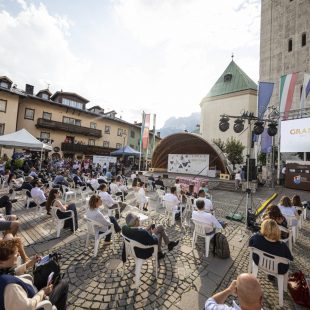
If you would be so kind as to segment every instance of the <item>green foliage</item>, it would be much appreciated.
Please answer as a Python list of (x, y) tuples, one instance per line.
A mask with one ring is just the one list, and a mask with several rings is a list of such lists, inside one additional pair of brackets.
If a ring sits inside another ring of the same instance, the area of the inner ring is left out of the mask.
[(215, 145), (219, 147), (219, 149), (223, 152), (225, 152), (225, 142), (219, 138), (217, 139), (213, 139), (212, 141)]
[(23, 165), (24, 161), (23, 159), (16, 159), (14, 162), (14, 167), (17, 169), (21, 169)]
[(266, 165), (266, 153), (260, 153), (258, 156), (258, 161), (262, 164), (260, 165), (264, 165), (262, 166)]
[(245, 147), (240, 141), (232, 137), (228, 139), (227, 140), (225, 146), (225, 151), (230, 162), (234, 165), (243, 163), (243, 158), (242, 154)]

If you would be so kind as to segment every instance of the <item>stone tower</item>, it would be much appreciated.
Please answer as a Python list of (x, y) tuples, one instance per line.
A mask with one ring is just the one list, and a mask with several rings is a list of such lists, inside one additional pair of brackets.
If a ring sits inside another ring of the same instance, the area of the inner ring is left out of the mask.
[[(289, 74), (295, 72), (298, 74), (293, 100), (292, 110), (296, 110), (300, 108), (300, 101), (301, 89), (303, 82), (304, 72), (310, 73), (310, 0), (261, 0), (261, 24), (260, 47), (260, 81), (269, 82), (274, 82), (275, 86), (271, 100), (269, 105), (279, 106), (279, 80), (282, 75)], [(306, 109), (310, 107), (310, 98), (308, 98), (305, 104)], [(296, 111), (292, 116), (299, 113)]]

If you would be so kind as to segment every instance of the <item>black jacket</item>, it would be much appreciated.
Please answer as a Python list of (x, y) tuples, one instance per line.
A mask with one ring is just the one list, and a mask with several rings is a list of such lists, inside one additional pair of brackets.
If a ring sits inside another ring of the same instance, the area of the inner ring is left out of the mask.
[[(151, 235), (146, 229), (142, 228), (131, 228), (126, 225), (122, 227), (122, 232), (125, 237), (127, 237), (144, 245), (153, 245), (158, 244), (158, 240), (156, 236)], [(135, 253), (137, 257), (142, 259), (146, 259), (152, 256), (153, 252), (153, 249), (145, 249), (135, 248)], [(125, 252), (125, 245), (123, 248), (122, 258), (124, 262), (126, 261)]]

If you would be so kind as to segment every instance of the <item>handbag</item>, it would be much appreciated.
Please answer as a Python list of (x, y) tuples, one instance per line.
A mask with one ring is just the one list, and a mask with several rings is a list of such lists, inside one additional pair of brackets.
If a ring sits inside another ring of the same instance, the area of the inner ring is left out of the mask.
[(299, 271), (294, 273), (289, 277), (288, 282), (288, 289), (295, 303), (301, 305), (305, 307), (310, 308), (310, 297), (309, 288), (307, 284), (307, 282), (304, 275), (302, 272), (303, 271)]

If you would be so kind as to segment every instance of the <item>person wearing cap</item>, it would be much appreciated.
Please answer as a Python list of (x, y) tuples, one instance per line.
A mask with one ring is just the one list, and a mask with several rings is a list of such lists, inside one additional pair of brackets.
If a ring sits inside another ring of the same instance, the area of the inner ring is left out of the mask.
[(47, 199), (43, 190), (42, 189), (43, 184), (41, 181), (37, 180), (34, 184), (35, 187), (31, 190), (31, 196), (35, 201), (37, 203), (41, 206), (46, 206), (46, 203)]
[[(122, 232), (125, 237), (127, 237), (144, 245), (153, 245), (158, 244), (158, 259), (161, 259), (165, 257), (165, 253), (163, 253), (161, 248), (163, 239), (168, 248), (170, 252), (177, 244), (178, 246), (179, 241), (170, 241), (167, 235), (163, 226), (161, 225), (156, 226), (151, 224), (147, 229), (140, 227), (140, 221), (138, 215), (132, 213), (128, 213), (126, 217), (126, 224), (122, 228)], [(135, 248), (135, 253), (138, 258), (145, 259), (149, 258), (153, 253), (153, 249), (143, 249)], [(124, 249), (123, 252), (124, 255)]]

